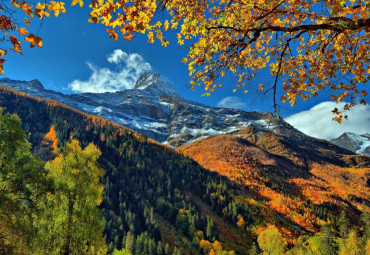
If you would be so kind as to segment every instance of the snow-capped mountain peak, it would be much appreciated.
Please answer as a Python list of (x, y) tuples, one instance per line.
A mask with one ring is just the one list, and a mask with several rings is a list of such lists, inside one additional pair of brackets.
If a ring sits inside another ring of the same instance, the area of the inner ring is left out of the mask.
[(30, 87), (32, 87), (38, 89), (44, 89), (43, 85), (42, 84), (39, 80), (35, 79), (33, 80), (32, 80), (28, 82)]
[(349, 150), (358, 154), (366, 154), (370, 155), (370, 135), (369, 133), (363, 134), (357, 134), (349, 132), (346, 132), (337, 138), (331, 140), (330, 142), (337, 145), (341, 147)]
[(264, 132), (270, 130), (277, 133), (282, 132), (282, 128), (277, 126), (270, 114), (255, 112), (246, 112), (242, 110), (227, 108), (217, 108), (204, 105), (193, 101), (187, 100), (177, 93), (170, 83), (156, 74), (148, 72), (141, 75), (134, 88), (122, 91), (101, 93), (89, 93), (66, 95), (46, 89), (37, 81), (16, 81), (8, 79), (0, 79), (0, 85), (12, 88), (43, 98), (56, 100), (76, 109), (105, 118), (126, 126), (160, 142), (176, 147), (186, 143), (213, 135), (227, 134), (243, 130), (247, 127), (251, 127), (258, 132)]
[(146, 71), (148, 72), (143, 73), (136, 82), (134, 89), (145, 89), (150, 86), (153, 86), (159, 79), (160, 74), (153, 74), (149, 71)]
[(28, 88), (30, 90), (44, 90), (44, 87), (40, 81), (36, 79), (34, 79), (30, 81), (26, 81), (14, 80), (7, 78), (1, 78), (0, 80), (0, 84), (10, 84), (12, 85), (8, 87), (11, 87), (15, 89), (24, 90), (24, 88)]
[(133, 89), (144, 90), (157, 95), (166, 95), (179, 97), (180, 96), (173, 87), (170, 82), (167, 81), (161, 77), (158, 73), (154, 74), (149, 71), (144, 73), (143, 73), (136, 82), (136, 83)]

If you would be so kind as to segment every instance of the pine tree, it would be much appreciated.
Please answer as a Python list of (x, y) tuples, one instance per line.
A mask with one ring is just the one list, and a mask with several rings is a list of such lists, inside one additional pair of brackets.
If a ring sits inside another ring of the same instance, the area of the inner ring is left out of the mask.
[(355, 230), (351, 230), (348, 235), (348, 236), (344, 241), (339, 253), (341, 255), (360, 255), (362, 254), (361, 247), (361, 240), (358, 236), (357, 232)]
[(165, 248), (165, 254), (168, 255), (170, 254), (169, 246), (168, 243), (166, 243)]
[(130, 231), (128, 231), (128, 232), (125, 239), (126, 240), (125, 247), (125, 248), (128, 252), (133, 253), (134, 243), (134, 237)]
[(345, 237), (348, 235), (350, 222), (349, 221), (344, 210), (343, 210), (340, 215), (340, 217), (338, 223), (338, 228), (342, 236)]
[(331, 225), (327, 224), (325, 225), (323, 225), (320, 230), (320, 244), (319, 246), (320, 254), (325, 255), (332, 255), (336, 254), (337, 249), (337, 245), (334, 239), (334, 235), (331, 229), (332, 227)]
[(207, 218), (206, 235), (207, 239), (213, 241), (214, 238), (215, 240), (214, 233), (214, 225), (213, 220), (208, 217)]
[(173, 255), (177, 255), (178, 254), (178, 250), (177, 247), (175, 247), (172, 253)]
[(163, 255), (164, 253), (164, 249), (162, 244), (160, 240), (157, 245), (157, 255)]
[(127, 251), (128, 250), (123, 249), (119, 251), (120, 250), (114, 249), (112, 255), (133, 255)]
[(370, 210), (364, 206), (362, 211), (361, 218), (361, 219), (363, 223), (364, 234), (363, 235), (363, 245), (365, 248), (369, 239), (370, 241)]

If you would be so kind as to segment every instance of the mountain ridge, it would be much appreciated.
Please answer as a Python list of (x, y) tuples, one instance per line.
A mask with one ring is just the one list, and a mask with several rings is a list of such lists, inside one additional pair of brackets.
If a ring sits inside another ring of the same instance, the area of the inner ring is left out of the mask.
[(161, 79), (159, 74), (153, 74), (146, 71), (138, 80), (133, 89), (115, 92), (95, 93), (88, 93), (65, 95), (59, 92), (44, 89), (43, 86), (33, 86), (33, 82), (17, 81), (6, 78), (0, 80), (0, 84), (29, 94), (35, 96), (59, 101), (73, 108), (80, 110), (89, 114), (94, 114), (124, 125), (157, 141), (175, 147), (182, 145), (182, 144), (212, 135), (217, 135), (229, 133), (242, 129), (249, 125), (252, 125), (261, 130), (265, 131), (275, 127), (269, 124), (272, 119), (271, 113), (251, 112), (229, 108), (220, 108), (208, 106), (185, 99), (178, 93), (174, 89), (168, 81)]
[[(29, 82), (13, 80), (6, 78), (0, 80), (0, 84), (38, 97), (55, 100), (86, 113), (96, 115), (125, 126), (156, 141), (175, 148), (185, 144), (190, 144), (203, 138), (220, 135), (229, 134), (241, 137), (247, 137), (251, 141), (265, 139), (260, 135), (271, 132), (283, 139), (285, 144), (289, 143), (294, 146), (296, 151), (292, 151), (291, 155), (297, 154), (301, 147), (310, 150), (319, 158), (323, 156), (316, 152), (315, 149), (331, 146), (322, 140), (307, 136), (283, 120), (277, 120), (271, 113), (251, 112), (229, 108), (212, 107), (185, 99), (172, 87), (171, 83), (161, 78), (159, 74), (154, 74), (150, 72), (145, 72), (139, 78), (132, 89), (114, 92), (96, 93), (87, 93), (66, 95), (50, 90), (46, 90), (38, 80), (33, 80)], [(344, 154), (352, 154), (353, 150), (342, 151), (343, 146), (329, 149)], [(323, 157), (331, 158), (330, 153)]]

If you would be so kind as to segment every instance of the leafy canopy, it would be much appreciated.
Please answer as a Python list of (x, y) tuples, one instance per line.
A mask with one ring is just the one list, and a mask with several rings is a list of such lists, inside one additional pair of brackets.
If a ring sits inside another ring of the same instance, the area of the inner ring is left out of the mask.
[(31, 146), (24, 131), (22, 130), (20, 118), (16, 115), (7, 114), (3, 115), (3, 111), (0, 107), (0, 223), (0, 254), (25, 254), (24, 249), (31, 249), (34, 245), (34, 237), (37, 231), (33, 223), (33, 217), (38, 208), (38, 203), (42, 198), (50, 183), (47, 181), (46, 172), (43, 168), (44, 163), (32, 155), (30, 150)]
[[(21, 120), (17, 115), (8, 113), (3, 115), (3, 111), (0, 107), (0, 244), (0, 254), (106, 254), (107, 248), (103, 234), (104, 228), (104, 221), (98, 206), (102, 201), (103, 186), (100, 182), (100, 178), (104, 175), (104, 171), (99, 168), (97, 160), (101, 154), (100, 150), (93, 144), (89, 144), (86, 148), (82, 149), (77, 140), (73, 140), (64, 147), (62, 153), (52, 161), (45, 163), (31, 154), (31, 145), (27, 140), (27, 136), (22, 129)], [(53, 125), (49, 136), (56, 134)]]
[[(110, 38), (117, 40), (120, 33), (124, 40), (131, 40), (135, 33), (146, 33), (149, 44), (158, 39), (164, 47), (170, 43), (164, 36), (166, 30), (177, 30), (177, 43), (183, 45), (187, 39), (191, 44), (188, 55), (183, 61), (188, 64), (189, 73), (192, 77), (191, 86), (193, 90), (198, 85), (204, 86), (207, 96), (221, 85), (222, 77), (231, 72), (237, 79), (237, 88), (242, 88), (246, 94), (246, 85), (253, 87), (252, 78), (261, 70), (268, 70), (272, 77), (271, 83), (257, 86), (264, 94), (272, 90), (275, 110), (278, 114), (277, 94), (278, 88), (284, 92), (280, 100), (295, 105), (299, 99), (304, 100), (318, 95), (321, 90), (331, 90), (331, 99), (337, 102), (346, 101), (344, 112), (334, 108), (335, 120), (339, 122), (346, 117), (345, 112), (358, 103), (366, 104), (367, 91), (360, 89), (360, 84), (366, 84), (370, 76), (370, 70), (368, 53), (370, 49), (370, 1), (342, 0), (327, 1), (319, 0), (242, 0), (238, 1), (228, 0), (191, 0), (187, 1), (171, 0), (91, 0), (91, 9), (89, 22), (105, 24)], [(64, 3), (51, 1), (37, 4), (35, 8), (25, 2), (12, 0), (13, 5), (26, 13), (31, 17), (36, 16), (41, 18), (50, 16), (51, 11), (56, 17), (61, 12), (65, 12)], [(33, 46), (37, 45), (41, 47), (41, 39), (14, 25), (9, 19), (4, 19), (3, 31), (16, 30)], [(9, 38), (14, 45), (13, 50), (20, 51), (20, 43), (12, 34)], [(73, 0), (71, 4), (83, 6), (83, 0)], [(1, 51), (2, 56), (7, 52)]]
[(106, 248), (105, 239), (103, 235), (104, 225), (100, 210), (96, 207), (102, 202), (102, 193), (104, 188), (99, 179), (104, 175), (104, 171), (99, 168), (97, 161), (101, 154), (100, 150), (94, 144), (89, 144), (86, 148), (82, 149), (78, 140), (73, 140), (65, 145), (61, 154), (52, 161), (47, 162), (45, 167), (49, 172), (49, 176), (55, 181), (55, 194), (47, 196), (44, 206), (44, 217), (40, 224), (40, 228), (44, 235), (44, 254), (106, 254)]
[[(0, 50), (0, 73), (4, 75), (3, 64), (5, 61), (4, 56), (10, 51), (22, 54), (22, 48), (20, 39), (22, 38), (29, 43), (32, 48), (36, 46), (42, 48), (42, 38), (28, 31), (26, 27), (31, 25), (31, 20), (28, 18), (34, 18), (35, 16), (41, 19), (51, 16), (49, 12), (53, 12), (56, 17), (61, 12), (65, 13), (64, 3), (54, 1), (39, 3), (35, 6), (33, 6), (31, 1), (23, 1), (11, 0), (11, 4), (5, 1), (1, 1), (0, 6), (0, 29), (3, 34), (3, 46)], [(22, 23), (16, 21), (13, 15), (18, 9), (26, 15)]]
[(281, 255), (285, 253), (286, 245), (287, 247), (286, 241), (282, 236), (278, 229), (274, 226), (269, 226), (261, 232), (258, 236), (257, 241), (259, 246), (263, 252), (264, 255)]

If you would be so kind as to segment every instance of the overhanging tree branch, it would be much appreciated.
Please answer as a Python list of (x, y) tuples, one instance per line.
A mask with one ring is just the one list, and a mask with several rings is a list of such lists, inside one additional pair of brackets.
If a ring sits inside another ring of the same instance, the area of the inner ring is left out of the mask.
[(357, 21), (350, 20), (345, 22), (339, 23), (334, 23), (312, 24), (307, 24), (290, 27), (275, 26), (271, 25), (262, 27), (258, 27), (246, 29), (238, 28), (230, 26), (225, 26), (221, 25), (217, 26), (206, 27), (207, 30), (224, 29), (229, 29), (238, 32), (246, 32), (244, 33), (252, 32), (255, 34), (259, 34), (266, 31), (281, 32), (285, 32), (292, 33), (300, 31), (306, 31), (304, 32), (323, 30), (329, 30), (337, 32), (342, 32), (346, 30), (357, 30), (365, 28), (370, 26), (370, 18), (368, 19), (361, 19)]

